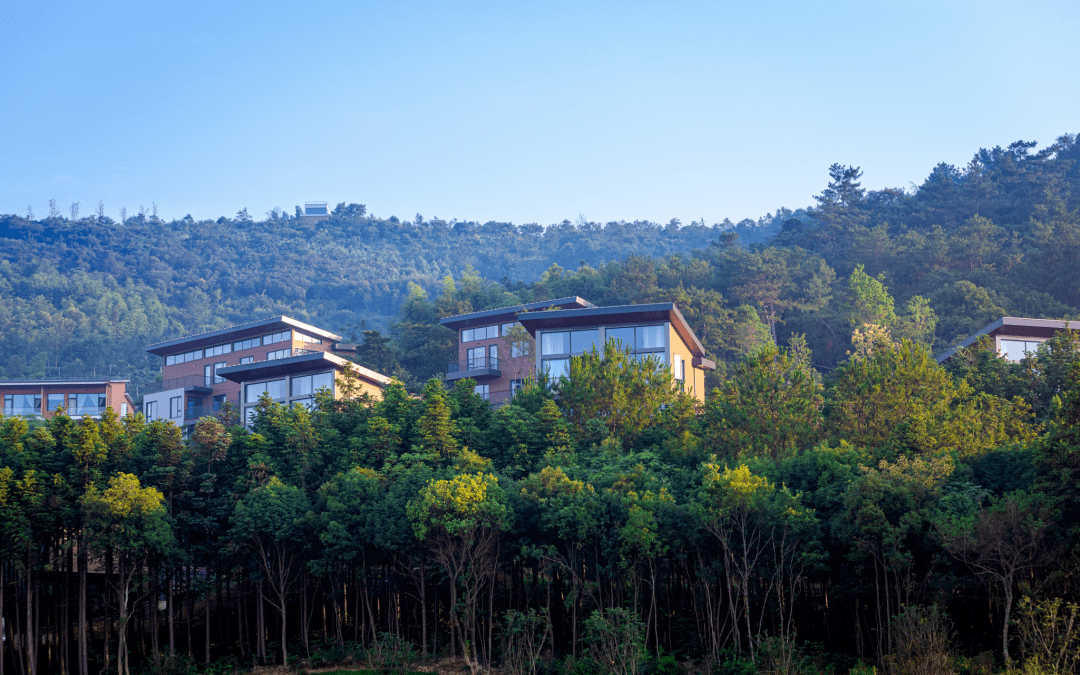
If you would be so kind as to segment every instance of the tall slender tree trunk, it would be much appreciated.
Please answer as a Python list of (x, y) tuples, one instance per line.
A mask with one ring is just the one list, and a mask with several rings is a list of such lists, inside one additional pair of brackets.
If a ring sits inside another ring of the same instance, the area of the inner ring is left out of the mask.
[[(6, 587), (6, 579), (5, 575), (6, 569), (6, 562), (0, 559), (0, 626), (4, 625), (4, 599)], [(0, 675), (4, 675), (4, 670), (5, 666), (4, 662), (5, 658), (5, 641), (3, 638), (2, 631), (0, 631)]]
[[(211, 610), (210, 606), (211, 588), (207, 585), (204, 597), (205, 630), (204, 649), (204, 663), (209, 667), (211, 658), (210, 652), (211, 642)], [(207, 568), (207, 583), (209, 583), (209, 565)]]
[(9, 641), (13, 646), (13, 650), (18, 650), (18, 654), (13, 652), (13, 660), (17, 667), (18, 675), (26, 675), (26, 660), (23, 643), (24, 637), (24, 632), (21, 621), (21, 611), (19, 605), (20, 599), (18, 585), (16, 585), (13, 611), (14, 617), (14, 625), (10, 627), (9, 637)]
[(263, 580), (257, 581), (257, 597), (256, 601), (257, 613), (257, 638), (258, 656), (264, 665), (266, 661), (266, 648), (265, 615), (263, 596)]
[(195, 575), (195, 571), (193, 566), (189, 564), (184, 566), (185, 572), (185, 586), (184, 593), (186, 601), (185, 626), (187, 653), (188, 659), (193, 659), (193, 651), (192, 628), (194, 621), (194, 601), (193, 584)]
[(174, 658), (176, 653), (175, 644), (175, 631), (174, 598), (173, 588), (174, 580), (174, 566), (170, 564), (166, 570), (165, 578), (166, 590), (166, 605), (167, 623), (169, 647), (169, 657)]
[(103, 632), (104, 646), (102, 651), (104, 656), (104, 662), (103, 671), (107, 671), (111, 664), (111, 643), (112, 621), (110, 613), (110, 604), (109, 599), (111, 584), (112, 558), (112, 550), (107, 550), (105, 558), (105, 568), (104, 573), (105, 581), (105, 585), (103, 589), (104, 601), (104, 622)]
[(149, 601), (151, 640), (151, 649), (153, 661), (156, 667), (161, 665), (160, 654), (159, 615), (160, 581), (160, 569), (159, 565), (156, 561), (151, 567), (150, 597)]
[[(426, 570), (423, 561), (420, 562), (420, 598), (422, 626), (422, 656), (426, 659), (428, 655), (428, 634), (426, 596)], [(0, 675), (4, 675), (1, 670)]]
[(287, 667), (287, 643), (286, 639), (287, 623), (287, 616), (286, 595), (283, 589), (278, 595), (280, 606), (281, 630), (281, 647), (283, 659), (282, 665)]
[(36, 648), (34, 612), (33, 608), (34, 606), (33, 571), (32, 562), (28, 565), (25, 577), (26, 581), (26, 626), (24, 631), (26, 648), (26, 661), (27, 665), (26, 669), (27, 675), (36, 675)]

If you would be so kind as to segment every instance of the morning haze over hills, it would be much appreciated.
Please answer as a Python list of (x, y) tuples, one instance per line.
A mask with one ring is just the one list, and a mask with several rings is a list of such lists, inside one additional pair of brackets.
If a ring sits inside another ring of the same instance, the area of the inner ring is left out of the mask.
[(854, 167), (833, 165), (812, 205), (739, 222), (591, 222), (582, 217), (548, 225), (374, 216), (358, 203), (339, 203), (327, 221), (307, 222), (276, 210), (257, 220), (244, 209), (231, 218), (162, 221), (146, 208), (120, 222), (87, 205), (52, 205), (47, 217), (11, 214), (0, 217), (0, 374), (8, 377), (120, 375), (138, 382), (153, 379), (158, 364), (142, 350), (149, 343), (279, 314), (290, 315), (362, 340), (364, 330), (375, 331), (383, 366), (389, 348), (397, 374), (414, 386), (439, 372), (455, 354), (450, 331), (436, 327), (440, 316), (576, 294), (602, 305), (676, 300), (715, 361), (735, 364), (762, 325), (784, 346), (792, 335), (804, 335), (818, 367), (831, 370), (851, 348), (849, 277), (857, 265), (884, 281), (902, 318), (913, 298), (933, 321), (921, 339), (937, 352), (1003, 315), (1060, 318), (1080, 316), (1080, 143), (1068, 133), (1040, 150), (1032, 141), (979, 150), (965, 167), (938, 164), (914, 188), (867, 191)]

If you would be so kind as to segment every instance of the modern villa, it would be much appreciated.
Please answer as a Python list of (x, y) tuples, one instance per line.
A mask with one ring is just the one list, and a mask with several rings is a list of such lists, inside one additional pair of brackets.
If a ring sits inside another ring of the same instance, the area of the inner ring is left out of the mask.
[[(219, 414), (225, 403), (230, 403), (235, 411), (247, 413), (264, 391), (278, 403), (310, 405), (317, 390), (325, 386), (339, 397), (343, 391), (337, 377), (349, 364), (341, 355), (355, 350), (354, 346), (342, 344), (338, 335), (285, 316), (279, 316), (147, 346), (146, 351), (163, 358), (163, 380), (145, 385), (142, 410), (147, 420), (168, 420), (189, 431), (199, 418)], [(391, 378), (352, 363), (352, 372), (358, 376), (360, 391), (378, 397)]]
[(715, 363), (705, 357), (704, 348), (674, 303), (598, 307), (576, 296), (442, 318), (441, 324), (458, 331), (458, 359), (448, 365), (446, 381), (470, 378), (476, 381), (476, 392), (495, 406), (507, 402), (524, 380), (544, 371), (553, 378), (569, 374), (570, 359), (594, 348), (600, 349), (610, 339), (639, 359), (651, 357), (670, 368), (673, 376), (686, 393), (704, 402), (704, 371), (716, 369)]
[(953, 356), (959, 351), (972, 345), (982, 336), (988, 336), (993, 342), (995, 350), (1006, 360), (1017, 362), (1023, 359), (1027, 354), (1035, 351), (1040, 343), (1047, 341), (1057, 333), (1067, 329), (1080, 330), (1080, 321), (1053, 320), (1010, 317), (1002, 317), (967, 338), (955, 346), (936, 356), (937, 363), (943, 363)]

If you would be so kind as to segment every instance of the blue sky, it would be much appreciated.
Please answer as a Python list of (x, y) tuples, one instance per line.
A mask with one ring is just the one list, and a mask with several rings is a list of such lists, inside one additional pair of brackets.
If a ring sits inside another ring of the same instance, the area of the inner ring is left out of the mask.
[(1034, 139), (1043, 147), (1062, 134), (1080, 132), (1080, 85), (1075, 37), (1080, 3), (922, 0), (806, 0), (799, 2), (288, 2), (0, 2), (0, 213), (45, 214), (52, 198), (65, 210), (76, 200), (86, 215), (102, 200), (109, 216), (157, 203), (162, 217), (216, 218), (246, 208), (255, 215), (313, 200), (364, 203), (379, 216), (551, 223), (566, 219), (734, 220), (807, 205), (827, 183), (827, 167), (835, 162), (862, 166), (864, 188), (912, 187), (940, 160), (964, 166), (978, 148)]

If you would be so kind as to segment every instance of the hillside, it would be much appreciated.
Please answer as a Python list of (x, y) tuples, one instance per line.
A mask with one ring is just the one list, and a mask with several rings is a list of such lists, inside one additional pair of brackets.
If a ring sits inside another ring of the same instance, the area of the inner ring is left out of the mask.
[[(158, 366), (141, 351), (147, 343), (283, 312), (342, 333), (367, 329), (392, 330), (397, 359), (416, 383), (435, 373), (448, 350), (447, 337), (429, 329), (442, 313), (485, 309), (493, 303), (580, 294), (599, 304), (671, 299), (680, 303), (713, 355), (731, 362), (767, 334), (785, 345), (793, 334), (804, 334), (818, 367), (831, 369), (851, 347), (850, 274), (860, 264), (871, 277), (880, 277), (896, 301), (896, 330), (916, 320), (932, 322), (924, 341), (939, 350), (1002, 314), (1038, 317), (1080, 316), (1080, 143), (1067, 134), (1040, 152), (1028, 141), (977, 152), (965, 168), (939, 164), (916, 189), (862, 190), (857, 168), (833, 165), (829, 182), (812, 206), (795, 212), (782, 209), (756, 221), (681, 224), (561, 222), (550, 226), (373, 217), (360, 204), (340, 204), (331, 220), (311, 225), (280, 213), (259, 222), (239, 217), (200, 222), (187, 218), (166, 223), (142, 213), (119, 224), (104, 216), (29, 220), (12, 214), (0, 218), (0, 375), (76, 375), (110, 372), (141, 381), (152, 378)], [(460, 283), (451, 293), (443, 281), (449, 275)]]

